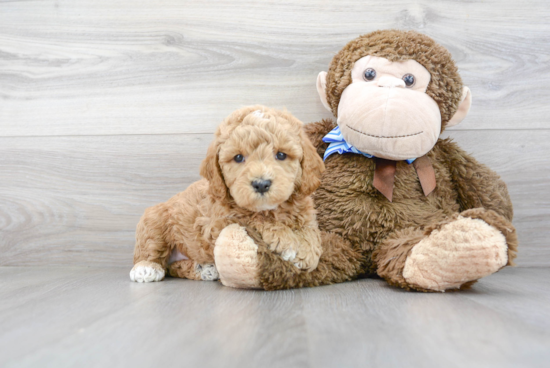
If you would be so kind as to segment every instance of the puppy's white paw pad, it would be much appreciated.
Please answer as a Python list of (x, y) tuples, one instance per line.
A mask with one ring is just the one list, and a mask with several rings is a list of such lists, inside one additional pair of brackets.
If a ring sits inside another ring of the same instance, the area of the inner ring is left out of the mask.
[(137, 266), (132, 269), (130, 273), (130, 278), (132, 281), (142, 283), (155, 282), (163, 280), (165, 275), (165, 271), (157, 269), (152, 267), (146, 266)]
[(281, 257), (286, 261), (291, 261), (295, 259), (297, 254), (297, 252), (290, 248), (285, 250), (281, 253)]
[(201, 277), (201, 280), (208, 281), (214, 281), (219, 279), (219, 274), (215, 265), (216, 264), (206, 264), (202, 265), (198, 264), (197, 267), (197, 272), (199, 272)]

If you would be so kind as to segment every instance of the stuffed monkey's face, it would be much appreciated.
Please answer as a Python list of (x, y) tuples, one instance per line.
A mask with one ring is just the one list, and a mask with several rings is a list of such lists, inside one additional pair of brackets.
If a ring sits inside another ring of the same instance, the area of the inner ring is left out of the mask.
[[(414, 60), (392, 62), (385, 58), (366, 56), (356, 62), (351, 72), (352, 82), (342, 93), (338, 108), (338, 124), (345, 140), (359, 150), (377, 157), (393, 160), (404, 160), (422, 156), (429, 152), (436, 143), (441, 131), (441, 115), (438, 105), (426, 92), (431, 76), (427, 69)], [(322, 79), (318, 84), (318, 88), (323, 86)]]

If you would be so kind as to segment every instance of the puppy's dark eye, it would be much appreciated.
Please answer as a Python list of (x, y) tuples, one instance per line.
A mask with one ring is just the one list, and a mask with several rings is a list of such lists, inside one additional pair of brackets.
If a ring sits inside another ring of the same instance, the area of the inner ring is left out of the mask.
[(412, 87), (415, 83), (415, 77), (411, 74), (407, 74), (402, 77), (404, 78), (402, 78), (405, 83), (406, 86), (408, 87)]
[(240, 163), (244, 161), (244, 156), (240, 154), (239, 154), (235, 156), (234, 159), (235, 162)]
[(370, 68), (369, 68), (365, 70), (364, 75), (365, 80), (371, 81), (371, 80), (375, 79), (376, 75), (376, 71), (374, 69)]
[(276, 158), (279, 160), (284, 160), (288, 157), (287, 156), (285, 153), (279, 152), (276, 154)]

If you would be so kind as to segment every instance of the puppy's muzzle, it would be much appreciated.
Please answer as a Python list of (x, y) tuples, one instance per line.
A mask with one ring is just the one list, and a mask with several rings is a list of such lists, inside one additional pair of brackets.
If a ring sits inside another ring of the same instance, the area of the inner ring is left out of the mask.
[(272, 183), (271, 180), (256, 180), (251, 182), (251, 184), (254, 189), (257, 193), (263, 194), (269, 191), (270, 188)]

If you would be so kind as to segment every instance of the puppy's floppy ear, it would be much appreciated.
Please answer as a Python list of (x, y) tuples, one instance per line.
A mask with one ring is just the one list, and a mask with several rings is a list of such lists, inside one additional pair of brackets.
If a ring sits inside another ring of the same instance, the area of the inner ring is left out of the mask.
[(313, 193), (317, 189), (320, 184), (320, 179), (321, 175), (325, 169), (324, 163), (306, 134), (302, 128), (300, 135), (303, 152), (303, 156), (301, 162), (302, 174), (297, 189), (300, 194), (307, 196)]
[(218, 139), (216, 138), (210, 145), (207, 152), (206, 158), (202, 161), (200, 169), (200, 175), (207, 179), (209, 183), (209, 193), (213, 196), (222, 199), (227, 196), (227, 190), (218, 160), (218, 147), (219, 149)]

